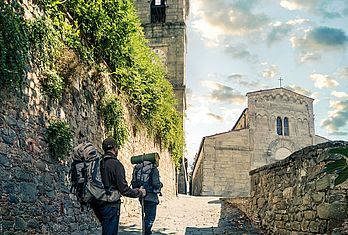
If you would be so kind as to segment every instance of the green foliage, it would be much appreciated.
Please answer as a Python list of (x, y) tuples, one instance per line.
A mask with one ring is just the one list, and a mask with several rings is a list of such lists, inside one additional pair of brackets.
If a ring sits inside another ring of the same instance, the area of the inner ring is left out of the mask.
[(335, 148), (330, 150), (329, 153), (332, 157), (332, 155), (336, 155), (339, 157), (329, 161), (325, 166), (325, 167), (322, 171), (322, 172), (329, 173), (336, 173), (335, 185), (338, 185), (344, 182), (348, 179), (348, 149), (346, 146), (345, 148), (339, 147), (340, 148)]
[(9, 5), (2, 0), (0, 2), (0, 79), (0, 88), (8, 88), (12, 87), (13, 88), (18, 87), (21, 83), (24, 76), (24, 67), (27, 61), (28, 52), (29, 48), (29, 44), (27, 28), (25, 22), (23, 18), (23, 11), (19, 5), (19, 4), (14, 1)]
[(59, 120), (51, 120), (47, 129), (45, 137), (49, 147), (49, 152), (51, 156), (52, 157), (57, 160), (65, 160), (69, 154), (69, 153), (72, 148), (73, 144), (72, 139), (73, 141), (73, 136), (71, 130), (69, 126), (65, 121)]
[(31, 49), (31, 53), (36, 64), (40, 69), (45, 70), (52, 70), (52, 73), (56, 68), (56, 64), (59, 57), (61, 56), (64, 45), (61, 40), (59, 32), (53, 27), (52, 22), (48, 17), (45, 16), (32, 20), (28, 23), (30, 34), (29, 38)]
[[(68, 47), (75, 50), (79, 55), (80, 59), (88, 64), (93, 65), (105, 62), (110, 70), (112, 78), (122, 93), (128, 96), (127, 101), (131, 107), (147, 126), (148, 130), (164, 144), (171, 152), (178, 167), (183, 152), (184, 140), (182, 118), (175, 108), (175, 100), (172, 86), (165, 78), (165, 68), (158, 58), (148, 46), (148, 42), (144, 37), (137, 15), (133, 6), (133, 0), (71, 0), (67, 1), (51, 0), (35, 0), (44, 10), (44, 16), (29, 23), (31, 48), (33, 57), (38, 63), (47, 76), (42, 81), (42, 86), (47, 96), (58, 100), (64, 86), (64, 80), (57, 70), (57, 61), (63, 48)], [(117, 102), (110, 102), (109, 104), (105, 103), (103, 107), (108, 132), (113, 135), (120, 131), (119, 141), (121, 145), (128, 135), (125, 126), (114, 126), (124, 122), (115, 119), (122, 116), (111, 117), (110, 113), (119, 113)]]
[(62, 98), (62, 94), (64, 90), (65, 83), (63, 78), (60, 76), (54, 71), (47, 71), (42, 74), (44, 75), (43, 78), (41, 80), (41, 86), (43, 91), (46, 96), (54, 100), (58, 100), (58, 101)]
[(119, 148), (120, 147), (127, 141), (129, 134), (126, 123), (124, 119), (124, 113), (122, 104), (120, 103), (115, 95), (108, 95), (106, 96), (105, 96), (102, 103), (102, 107), (101, 111), (104, 118), (104, 122), (106, 127), (108, 136), (112, 136), (116, 141)]

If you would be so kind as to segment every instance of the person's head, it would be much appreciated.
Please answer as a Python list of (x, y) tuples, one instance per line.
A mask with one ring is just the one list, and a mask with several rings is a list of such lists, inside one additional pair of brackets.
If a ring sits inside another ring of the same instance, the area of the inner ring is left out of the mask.
[(102, 146), (102, 150), (103, 148), (104, 152), (110, 151), (114, 153), (117, 157), (118, 151), (117, 143), (115, 139), (111, 137), (110, 137), (108, 138), (107, 138), (103, 141)]

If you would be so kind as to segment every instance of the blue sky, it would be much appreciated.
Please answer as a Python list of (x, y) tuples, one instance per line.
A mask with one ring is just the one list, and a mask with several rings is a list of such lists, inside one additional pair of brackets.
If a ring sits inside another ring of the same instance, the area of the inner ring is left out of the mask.
[(188, 38), (186, 78), (187, 90), (187, 105), (185, 125), (187, 151), (186, 155), (191, 164), (198, 150), (201, 139), (205, 136), (227, 131), (231, 129), (246, 106), (246, 93), (251, 91), (279, 87), (279, 77), (283, 79), (282, 86), (307, 96), (314, 98), (315, 128), (317, 134), (333, 140), (348, 140), (348, 0), (211, 0), (190, 0), (190, 14), (187, 23), (187, 34)]

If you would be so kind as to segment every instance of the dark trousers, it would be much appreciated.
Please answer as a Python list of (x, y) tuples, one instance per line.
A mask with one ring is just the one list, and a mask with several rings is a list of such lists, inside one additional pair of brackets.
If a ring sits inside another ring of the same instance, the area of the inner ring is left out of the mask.
[(92, 209), (94, 210), (95, 214), (100, 222), (102, 226), (102, 235), (116, 235), (118, 234), (118, 230), (120, 214), (120, 203), (117, 203), (117, 204), (101, 206), (101, 207), (97, 206), (93, 206)]
[(157, 203), (149, 201), (144, 201), (144, 205), (145, 221), (145, 235), (153, 234), (151, 230), (156, 217), (156, 215)]

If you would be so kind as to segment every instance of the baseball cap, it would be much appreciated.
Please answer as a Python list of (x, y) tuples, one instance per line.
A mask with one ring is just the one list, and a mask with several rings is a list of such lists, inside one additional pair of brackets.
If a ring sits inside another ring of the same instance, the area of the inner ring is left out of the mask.
[(117, 144), (115, 139), (111, 137), (107, 138), (103, 141), (102, 146), (103, 150), (106, 151), (111, 149), (115, 147), (117, 148)]

